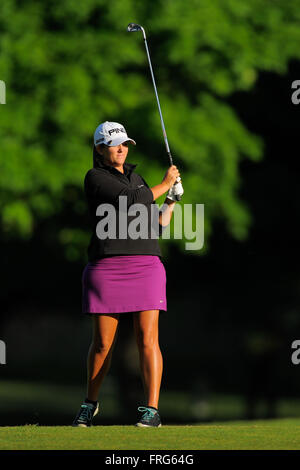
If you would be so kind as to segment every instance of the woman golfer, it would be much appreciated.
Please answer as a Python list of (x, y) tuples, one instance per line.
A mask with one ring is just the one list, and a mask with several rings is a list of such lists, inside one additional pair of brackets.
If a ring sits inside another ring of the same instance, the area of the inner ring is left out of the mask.
[[(137, 426), (154, 427), (161, 426), (158, 406), (163, 364), (158, 337), (159, 311), (167, 311), (166, 292), (166, 275), (164, 266), (160, 259), (161, 255), (158, 238), (162, 228), (168, 225), (171, 219), (176, 199), (176, 194), (183, 195), (182, 184), (173, 185), (180, 174), (176, 166), (169, 167), (160, 184), (150, 188), (142, 177), (134, 172), (136, 165), (126, 162), (129, 142), (135, 145), (135, 141), (129, 138), (124, 127), (118, 123), (106, 121), (98, 126), (94, 134), (94, 168), (87, 172), (84, 183), (85, 193), (93, 224), (93, 232), (88, 249), (88, 262), (82, 275), (83, 291), (83, 313), (91, 315), (93, 323), (93, 336), (88, 355), (87, 366), (88, 372), (86, 397), (72, 425), (86, 427), (91, 425), (93, 417), (99, 412), (98, 396), (101, 385), (110, 365), (113, 347), (120, 315), (126, 312), (132, 312), (146, 401), (145, 406), (137, 408), (141, 414)], [(134, 236), (135, 217), (129, 210), (133, 204), (139, 204), (144, 210), (140, 229), (144, 236)], [(155, 199), (168, 192), (163, 211), (159, 212)], [(159, 230), (156, 237), (152, 235), (155, 222)]]

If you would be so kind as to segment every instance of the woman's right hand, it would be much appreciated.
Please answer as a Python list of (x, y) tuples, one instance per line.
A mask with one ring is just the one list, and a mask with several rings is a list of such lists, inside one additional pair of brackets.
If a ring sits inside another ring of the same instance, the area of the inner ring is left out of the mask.
[(168, 184), (169, 189), (175, 184), (176, 180), (180, 175), (180, 174), (176, 166), (175, 165), (171, 165), (166, 172), (162, 181), (163, 184), (164, 182), (167, 186)]

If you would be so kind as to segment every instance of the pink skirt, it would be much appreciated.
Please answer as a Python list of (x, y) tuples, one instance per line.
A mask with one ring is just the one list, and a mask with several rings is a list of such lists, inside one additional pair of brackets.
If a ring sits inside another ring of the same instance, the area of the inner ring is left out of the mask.
[(82, 311), (87, 314), (112, 313), (122, 313), (157, 309), (167, 311), (166, 290), (166, 272), (163, 264), (158, 256), (148, 255), (124, 255), (107, 257), (88, 263), (83, 271), (82, 280), (83, 293), (82, 298)]

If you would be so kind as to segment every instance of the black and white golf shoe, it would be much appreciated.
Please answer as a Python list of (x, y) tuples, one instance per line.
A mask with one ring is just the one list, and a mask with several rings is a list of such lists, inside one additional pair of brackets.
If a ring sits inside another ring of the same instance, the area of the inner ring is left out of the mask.
[(98, 413), (99, 409), (99, 403), (95, 407), (93, 404), (87, 403), (83, 403), (80, 408), (73, 422), (72, 426), (75, 427), (89, 427), (92, 425), (92, 421), (94, 417)]
[(135, 426), (142, 427), (161, 427), (161, 420), (158, 412), (155, 408), (151, 407), (144, 407), (140, 406), (142, 407), (138, 407), (138, 411), (142, 413), (142, 415), (139, 420), (135, 425)]

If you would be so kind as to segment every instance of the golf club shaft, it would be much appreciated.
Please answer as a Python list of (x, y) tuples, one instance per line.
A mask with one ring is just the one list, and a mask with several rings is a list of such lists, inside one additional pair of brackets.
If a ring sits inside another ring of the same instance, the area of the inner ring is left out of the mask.
[(171, 166), (173, 165), (173, 161), (170, 150), (169, 146), (166, 132), (162, 114), (156, 85), (153, 71), (148, 47), (145, 33), (143, 30), (143, 34), (145, 45), (147, 55), (151, 74), (153, 84), (156, 98), (160, 117), (163, 134), (164, 139), (167, 153), (168, 157), (169, 157), (170, 165)]
[[(163, 134), (165, 144), (167, 153), (171, 167), (173, 165), (173, 161), (169, 146), (166, 132), (162, 114), (159, 99), (156, 85), (153, 70), (149, 51), (146, 36), (145, 31), (143, 27), (139, 25), (134, 23), (130, 23), (127, 28), (127, 31), (132, 32), (142, 31), (143, 36), (148, 60), (152, 79), (153, 84), (156, 98), (160, 117)], [(175, 184), (179, 184), (182, 178), (178, 177), (176, 180)], [(179, 200), (182, 198), (178, 194), (175, 199)]]

